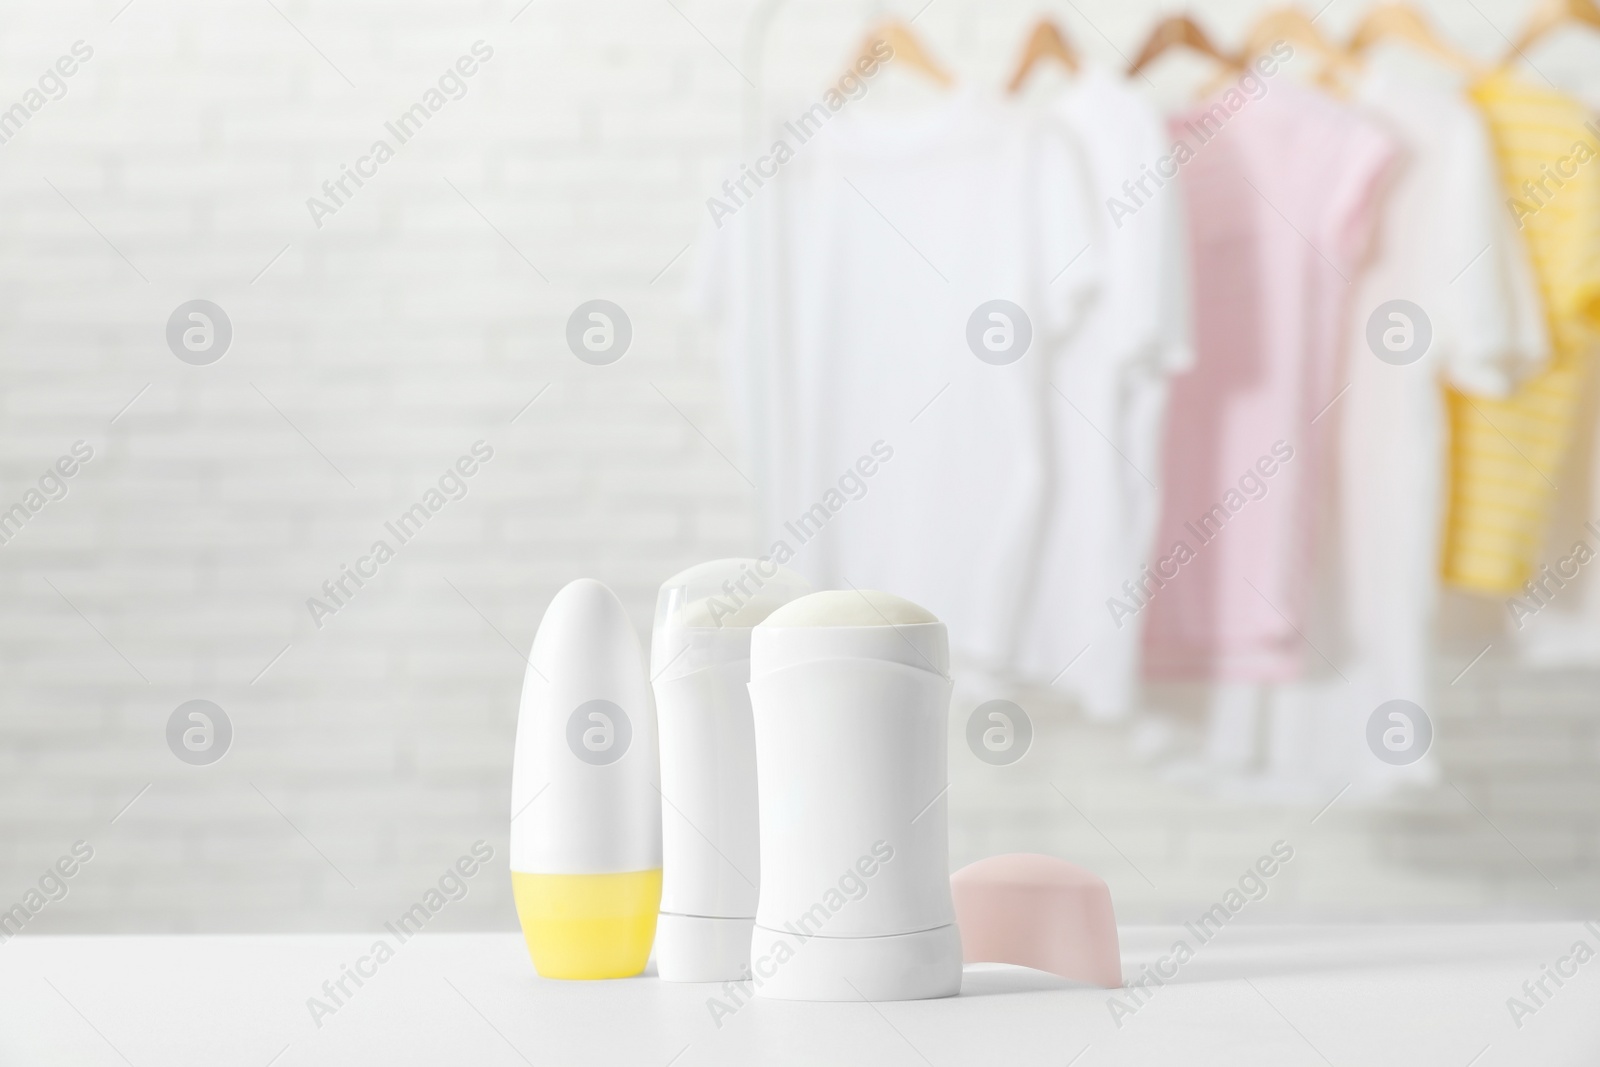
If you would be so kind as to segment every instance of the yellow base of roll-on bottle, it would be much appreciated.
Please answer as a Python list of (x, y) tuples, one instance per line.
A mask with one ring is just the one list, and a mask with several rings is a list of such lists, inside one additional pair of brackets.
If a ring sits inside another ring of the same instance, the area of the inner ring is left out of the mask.
[(514, 898), (525, 939), (537, 972), (547, 978), (586, 980), (630, 977), (643, 972), (653, 943), (662, 888), (662, 869), (606, 874), (540, 874), (512, 871)]

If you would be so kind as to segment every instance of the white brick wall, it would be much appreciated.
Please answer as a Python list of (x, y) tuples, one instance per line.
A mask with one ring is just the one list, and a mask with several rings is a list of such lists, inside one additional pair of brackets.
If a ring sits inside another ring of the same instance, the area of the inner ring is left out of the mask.
[[(749, 0), (295, 0), (70, 0), (49, 4), (0, 4), (0, 107), (8, 106), (80, 38), (95, 54), (0, 152), (0, 507), (9, 505), (79, 438), (96, 456), (0, 555), (0, 906), (7, 906), (80, 837), (96, 855), (33, 928), (52, 931), (325, 929), (376, 926), (481, 837), (504, 858), (510, 748), (525, 648), (553, 591), (581, 574), (609, 582), (645, 630), (657, 582), (685, 564), (751, 548), (752, 494), (699, 433), (735, 451), (709, 344), (676, 308), (690, 241), (739, 136), (743, 82), (727, 61), (743, 65)], [(1047, 722), (1038, 757), (1010, 774), (957, 759), (956, 859), (1004, 848), (1059, 850), (1107, 871), (1130, 918), (1179, 913), (1216, 892), (1303, 811), (1217, 806), (1159, 784), (1125, 756), (1122, 736)], [(1549, 864), (1594, 868), (1597, 744), (1589, 679), (1495, 684), (1464, 700), (1455, 745), (1480, 803)], [(1482, 907), (1571, 910), (1444, 794), (1438, 810), (1376, 820), (1339, 814), (1321, 822), (1284, 904), (1307, 912)], [(495, 458), (344, 610), (315, 629), (303, 604), (480, 438)], [(319, 231), (304, 204), (480, 38), (494, 58)], [(917, 21), (928, 42), (968, 79), (1000, 81), (1037, 3), (937, 0)], [(803, 90), (826, 78), (857, 40), (872, 5), (792, 3), (772, 27), (766, 82)], [(627, 358), (609, 368), (583, 365), (564, 348), (564, 322), (577, 303), (600, 296), (624, 305), (636, 331)], [(1156, 4), (1049, 3), (1084, 51), (1109, 59), (1138, 46)], [(174, 707), (197, 696), (219, 702), (234, 722), (233, 750), (216, 766), (187, 767), (169, 753), (162, 732)], [(234, 324), (231, 350), (208, 368), (179, 363), (163, 342), (168, 314), (197, 296), (219, 302)], [(444, 921), (455, 929), (513, 925), (505, 878), (484, 878)], [(1148, 871), (1154, 886), (1134, 874), (1046, 788), (1050, 772), (1081, 785), (1088, 815)], [(1439, 12), (1452, 34), (1489, 55), (1500, 46), (1494, 27), (1466, 8)], [(1220, 35), (1238, 35), (1254, 4), (1201, 5)], [(1506, 0), (1479, 5), (1509, 31), (1521, 13)], [(1341, 32), (1355, 12), (1328, 13)]]

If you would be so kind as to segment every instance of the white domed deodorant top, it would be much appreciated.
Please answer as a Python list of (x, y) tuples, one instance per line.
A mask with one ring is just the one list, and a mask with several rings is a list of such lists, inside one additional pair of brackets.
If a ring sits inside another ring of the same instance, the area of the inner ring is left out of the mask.
[(752, 632), (750, 691), (754, 718), (759, 796), (761, 883), (750, 961), (759, 996), (802, 1000), (895, 1000), (954, 995), (961, 982), (961, 949), (950, 896), (947, 817), (947, 723), (951, 688), (947, 628), (924, 608), (889, 593), (851, 590), (811, 594), (776, 610)]
[(792, 601), (767, 617), (766, 624), (775, 627), (842, 626), (889, 626), (934, 623), (939, 621), (931, 612), (904, 598), (875, 590), (838, 590), (820, 592)]
[(694, 566), (666, 580), (659, 590), (650, 653), (651, 680), (680, 676), (730, 659), (747, 660), (750, 628), (768, 618), (774, 611), (812, 591), (807, 580), (769, 560), (735, 558), (716, 560)]
[(664, 876), (655, 951), (659, 976), (665, 981), (716, 982), (740, 979), (747, 970), (760, 873), (755, 752), (748, 682), (751, 627), (787, 602), (811, 591), (805, 580), (769, 560), (726, 559), (700, 564), (668, 579), (660, 589), (651, 647), (652, 678), (660, 729)]

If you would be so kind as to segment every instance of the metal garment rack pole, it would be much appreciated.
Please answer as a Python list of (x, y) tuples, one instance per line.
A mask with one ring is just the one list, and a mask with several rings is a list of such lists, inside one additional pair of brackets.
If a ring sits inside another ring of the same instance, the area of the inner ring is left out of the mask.
[[(772, 25), (788, 5), (788, 0), (757, 0), (749, 15), (745, 26), (741, 57), (747, 83), (742, 92), (742, 149), (745, 156), (753, 157), (759, 149), (767, 100), (766, 63), (767, 48)], [(760, 429), (755, 429), (749, 442), (757, 474), (757, 515), (768, 518), (773, 504), (772, 488), (767, 477), (773, 457)], [(756, 396), (768, 395), (768, 377), (774, 370), (769, 366), (758, 364), (750, 368)], [(760, 338), (753, 333), (746, 339), (747, 351), (754, 353), (761, 349)], [(871, 0), (870, 11), (881, 18), (886, 8), (882, 0)], [(774, 359), (781, 362), (783, 355), (774, 352)], [(753, 320), (750, 329), (759, 330)]]
[[(742, 92), (742, 155), (753, 157), (758, 148), (766, 106), (766, 57), (768, 40), (772, 24), (787, 5), (788, 0), (757, 0), (745, 26), (741, 57), (746, 74), (746, 86)], [(756, 505), (759, 525), (764, 525), (770, 517), (775, 502), (770, 478), (773, 459), (763, 426), (751, 426), (748, 443), (757, 480)], [(769, 395), (769, 377), (774, 371), (765, 361), (757, 359), (748, 369), (754, 395), (761, 398)], [(746, 339), (747, 351), (753, 354), (761, 350), (760, 328), (753, 316), (750, 324), (751, 334)], [(754, 240), (753, 235), (746, 233), (737, 238), (742, 241)], [(781, 361), (783, 356), (774, 351), (771, 358)]]
[(764, 104), (766, 47), (771, 24), (787, 5), (788, 0), (758, 0), (746, 23), (742, 60), (750, 83), (743, 92), (742, 134), (744, 147), (748, 149), (756, 146)]

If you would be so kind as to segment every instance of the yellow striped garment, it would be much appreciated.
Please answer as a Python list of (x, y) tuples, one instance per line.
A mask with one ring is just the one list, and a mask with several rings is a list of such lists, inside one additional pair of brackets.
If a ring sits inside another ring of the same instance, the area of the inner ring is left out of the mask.
[(1566, 456), (1574, 441), (1583, 390), (1600, 331), (1600, 123), (1576, 100), (1522, 83), (1502, 72), (1475, 84), (1470, 95), (1484, 115), (1494, 141), (1512, 212), (1525, 240), (1546, 313), (1551, 345), (1550, 364), (1504, 399), (1450, 391), (1451, 486), (1442, 557), (1443, 579), (1451, 585), (1490, 594), (1515, 593), (1533, 572)]

